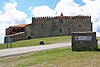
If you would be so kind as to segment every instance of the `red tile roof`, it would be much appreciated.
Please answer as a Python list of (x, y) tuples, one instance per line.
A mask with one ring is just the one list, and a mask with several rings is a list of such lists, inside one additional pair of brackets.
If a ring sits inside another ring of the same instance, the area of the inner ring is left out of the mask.
[(76, 15), (79, 16), (85, 16), (81, 14), (78, 14), (80, 15)]
[(24, 27), (30, 24), (18, 24), (20, 25), (9, 26), (12, 27)]

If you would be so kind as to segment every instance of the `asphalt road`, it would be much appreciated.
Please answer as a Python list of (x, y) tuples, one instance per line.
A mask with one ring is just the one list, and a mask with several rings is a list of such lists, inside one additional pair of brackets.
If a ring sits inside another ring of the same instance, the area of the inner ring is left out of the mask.
[(56, 43), (58, 44), (54, 44), (44, 45), (36, 46), (24, 47), (16, 48), (2, 49), (0, 51), (0, 57), (3, 57), (13, 55), (25, 53), (38, 51), (51, 49), (56, 48), (62, 47), (66, 47), (71, 46), (71, 43)]

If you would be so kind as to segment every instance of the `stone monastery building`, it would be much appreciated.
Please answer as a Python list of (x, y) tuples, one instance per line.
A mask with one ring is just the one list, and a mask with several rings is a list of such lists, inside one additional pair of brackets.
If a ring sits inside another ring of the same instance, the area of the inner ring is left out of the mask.
[(87, 16), (81, 15), (80, 14), (76, 16), (63, 16), (63, 14), (62, 12), (60, 16), (52, 17), (32, 17), (32, 23), (30, 24), (22, 24), (14, 26), (10, 26), (10, 27), (6, 29), (6, 33), (5, 40), (4, 39), (5, 43), (9, 41), (9, 39), (12, 39), (13, 42), (16, 41), (29, 39), (38, 38), (49, 37), (58, 36), (71, 35), (72, 32), (85, 32), (92, 31), (92, 29), (91, 16)]

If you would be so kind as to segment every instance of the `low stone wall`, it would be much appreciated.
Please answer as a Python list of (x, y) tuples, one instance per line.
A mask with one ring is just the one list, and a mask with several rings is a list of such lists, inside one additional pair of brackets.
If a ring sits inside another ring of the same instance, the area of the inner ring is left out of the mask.
[(76, 32), (72, 33), (72, 50), (74, 51), (87, 50), (94, 50), (98, 49), (97, 41), (96, 36), (96, 32)]
[(5, 43), (12, 41), (13, 42), (23, 40), (27, 39), (25, 32), (22, 32), (14, 34), (6, 36), (5, 37)]

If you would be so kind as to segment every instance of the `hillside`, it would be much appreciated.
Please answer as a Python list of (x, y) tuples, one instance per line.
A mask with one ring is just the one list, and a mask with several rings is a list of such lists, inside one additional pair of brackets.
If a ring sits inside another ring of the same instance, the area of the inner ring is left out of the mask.
[(81, 51), (79, 52), (75, 51), (71, 51), (71, 49), (69, 48), (59, 48), (55, 49), (49, 50), (37, 52), (33, 52), (25, 54), (23, 54), (12, 56), (1, 58), (0, 59), (0, 67), (74, 67), (72, 66), (77, 67), (81, 67), (79, 66), (84, 67), (99, 67), (100, 65), (100, 52), (98, 51)]
[[(67, 42), (71, 40), (71, 36), (56, 36), (58, 37), (53, 37), (43, 38), (39, 38), (27, 40), (17, 41), (18, 42), (13, 42), (12, 45), (13, 48), (20, 47), (32, 46), (36, 46), (41, 45), (39, 43), (40, 41), (44, 41), (45, 44), (51, 44), (56, 43)], [(0, 44), (0, 49), (2, 49), (6, 48), (6, 44), (2, 44), (1, 46)], [(10, 42), (8, 47), (10, 48)]]

